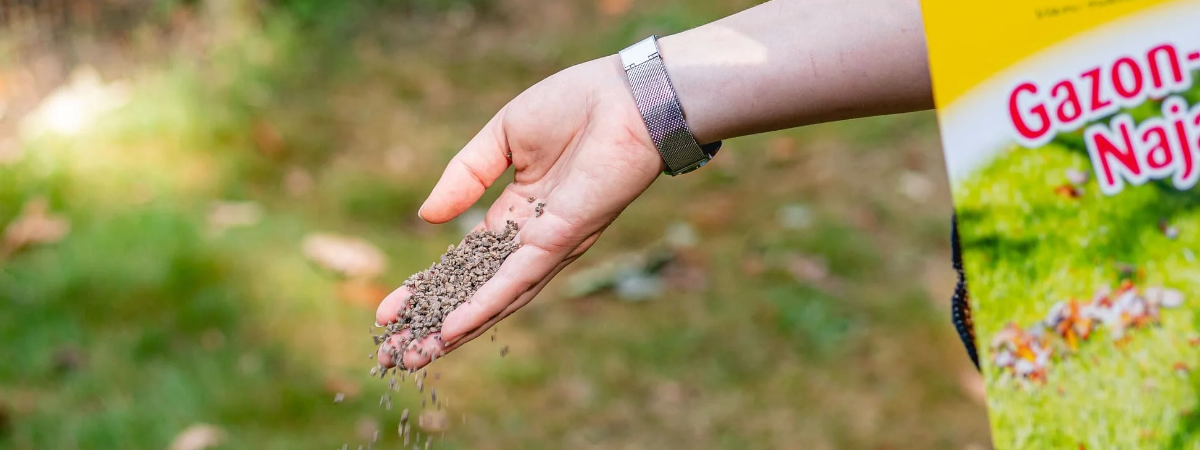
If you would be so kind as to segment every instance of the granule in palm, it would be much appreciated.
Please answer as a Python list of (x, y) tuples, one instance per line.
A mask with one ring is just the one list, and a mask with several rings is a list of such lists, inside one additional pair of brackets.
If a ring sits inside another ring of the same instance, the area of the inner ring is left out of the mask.
[(508, 221), (504, 230), (497, 232), (487, 230), (471, 232), (458, 247), (451, 245), (438, 263), (410, 277), (404, 284), (411, 294), (397, 314), (399, 320), (388, 325), (380, 338), (384, 340), (405, 330), (409, 330), (410, 335), (392, 348), (392, 360), (401, 365), (403, 351), (413, 342), (417, 342), (429, 335), (439, 332), (446, 316), (473, 296), (478, 289), (496, 274), (504, 260), (521, 246), (515, 240), (518, 228), (515, 222)]

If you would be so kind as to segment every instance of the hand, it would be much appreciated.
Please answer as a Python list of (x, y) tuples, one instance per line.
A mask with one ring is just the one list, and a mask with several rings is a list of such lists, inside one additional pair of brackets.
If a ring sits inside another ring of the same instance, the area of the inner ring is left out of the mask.
[[(445, 319), (439, 339), (431, 335), (418, 344), (426, 354), (444, 354), (471, 340), (533, 299), (555, 275), (591, 247), (607, 226), (666, 169), (652, 142), (627, 86), (619, 59), (614, 56), (577, 65), (545, 79), (511, 101), (451, 161), (418, 214), (432, 224), (448, 222), (467, 210), (512, 164), (516, 175), (488, 210), (484, 220), (476, 229), (501, 230), (508, 219), (518, 222), (520, 248), (505, 261), (495, 276)], [(403, 287), (385, 297), (377, 311), (377, 324), (393, 323), (410, 293)], [(423, 368), (430, 360), (412, 348), (403, 355), (404, 368)], [(398, 336), (382, 345), (378, 357), (385, 368), (394, 364), (388, 350), (398, 344)], [(543, 215), (536, 217), (529, 196), (545, 203)]]

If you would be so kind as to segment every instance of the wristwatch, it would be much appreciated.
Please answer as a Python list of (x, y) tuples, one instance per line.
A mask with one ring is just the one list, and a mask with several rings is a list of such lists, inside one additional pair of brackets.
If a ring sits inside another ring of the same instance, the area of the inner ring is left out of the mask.
[(703, 166), (713, 158), (721, 146), (721, 141), (700, 145), (689, 129), (675, 91), (672, 86), (659, 52), (656, 35), (623, 49), (619, 54), (637, 106), (652, 139), (667, 167), (664, 173), (674, 176), (690, 172)]

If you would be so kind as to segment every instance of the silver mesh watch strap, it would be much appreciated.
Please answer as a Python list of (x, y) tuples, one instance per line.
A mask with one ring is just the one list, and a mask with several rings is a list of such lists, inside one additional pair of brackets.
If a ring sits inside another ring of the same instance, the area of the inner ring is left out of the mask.
[(687, 125), (683, 112), (659, 54), (655, 35), (621, 51), (620, 55), (635, 101), (651, 137), (667, 166), (666, 173), (673, 176), (692, 171), (706, 164), (715, 154), (721, 145), (720, 141), (703, 146), (698, 144)]

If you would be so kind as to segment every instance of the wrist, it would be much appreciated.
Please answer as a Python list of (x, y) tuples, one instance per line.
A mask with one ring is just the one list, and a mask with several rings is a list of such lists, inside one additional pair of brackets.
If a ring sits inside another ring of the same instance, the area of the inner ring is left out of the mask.
[(631, 94), (630, 87), (620, 56), (613, 54), (585, 63), (589, 68), (585, 71), (596, 77), (593, 83), (596, 87), (592, 108), (603, 108), (602, 116), (611, 117), (626, 128), (629, 136), (635, 140), (637, 144), (628, 150), (637, 154), (628, 156), (644, 161), (648, 165), (653, 165), (657, 173), (662, 173), (668, 169), (666, 163), (656, 147), (635, 100)]
[(728, 133), (728, 125), (737, 117), (721, 117), (721, 110), (717, 106), (724, 93), (720, 83), (711, 83), (711, 74), (705, 75), (700, 67), (703, 63), (704, 51), (697, 51), (696, 41), (686, 32), (662, 37), (658, 42), (664, 65), (671, 78), (678, 100), (694, 137), (700, 143), (714, 142), (734, 137)]
[(691, 130), (666, 67), (655, 36), (651, 36), (627, 47), (618, 53), (633, 99), (656, 148), (667, 166), (666, 174), (674, 176), (688, 173), (706, 165), (716, 154), (722, 143), (718, 141), (702, 144), (696, 140)]

